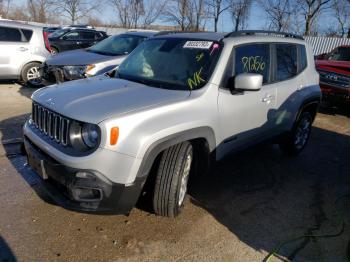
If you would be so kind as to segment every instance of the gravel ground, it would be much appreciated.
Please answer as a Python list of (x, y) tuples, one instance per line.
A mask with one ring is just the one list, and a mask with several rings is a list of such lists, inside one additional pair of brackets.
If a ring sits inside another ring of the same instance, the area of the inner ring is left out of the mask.
[[(194, 185), (188, 198), (183, 213), (176, 219), (158, 217), (143, 208), (134, 208), (129, 216), (115, 215), (96, 215), (79, 213), (66, 210), (54, 204), (47, 196), (40, 180), (26, 165), (26, 158), (18, 154), (19, 150), (18, 144), (11, 144), (21, 137), (21, 126), (28, 116), (31, 106), (29, 97), (34, 90), (11, 83), (0, 83), (0, 139), (4, 145), (0, 145), (0, 261), (183, 261), (261, 261), (281, 243), (306, 234), (317, 235), (339, 235), (335, 237), (321, 237), (304, 238), (288, 243), (282, 247), (271, 261), (279, 261), (287, 258), (294, 261), (349, 261), (350, 219), (350, 118), (338, 111), (319, 113), (315, 121), (311, 139), (306, 149), (299, 157), (291, 158), (282, 155), (277, 146), (265, 145), (243, 152), (217, 164), (210, 174)], [(343, 222), (349, 224), (341, 231)]]

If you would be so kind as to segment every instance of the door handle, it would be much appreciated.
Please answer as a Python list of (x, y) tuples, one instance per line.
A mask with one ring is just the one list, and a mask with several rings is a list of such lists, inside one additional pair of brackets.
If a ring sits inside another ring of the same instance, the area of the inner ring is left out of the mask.
[(260, 100), (263, 102), (270, 102), (270, 101), (275, 99), (275, 96), (273, 95), (266, 95), (265, 97)]
[(76, 42), (76, 44), (82, 44), (82, 42), (78, 42), (80, 41)]
[(28, 50), (29, 49), (24, 47), (20, 47), (16, 50), (23, 52)]

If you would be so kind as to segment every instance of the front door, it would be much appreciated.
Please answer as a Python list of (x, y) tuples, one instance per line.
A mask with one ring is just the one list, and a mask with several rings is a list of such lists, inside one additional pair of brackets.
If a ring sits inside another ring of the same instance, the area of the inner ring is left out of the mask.
[[(221, 138), (222, 142), (218, 149), (218, 154), (219, 158), (229, 151), (258, 142), (268, 135), (273, 126), (275, 114), (277, 94), (276, 93), (276, 85), (270, 84), (271, 74), (271, 60), (270, 55), (271, 49), (270, 44), (248, 44), (234, 48), (227, 70), (232, 77), (242, 73), (257, 73), (263, 75), (263, 85), (260, 91), (248, 91), (233, 93), (227, 88), (223, 87), (219, 90), (218, 104)], [(227, 82), (232, 85), (232, 80)]]

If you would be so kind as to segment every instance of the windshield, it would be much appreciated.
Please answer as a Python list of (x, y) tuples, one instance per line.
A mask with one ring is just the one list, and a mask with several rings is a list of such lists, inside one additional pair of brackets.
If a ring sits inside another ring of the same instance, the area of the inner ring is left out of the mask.
[(50, 34), (50, 38), (53, 37), (59, 37), (69, 31), (71, 29), (66, 29), (68, 28), (64, 29), (57, 30)]
[(145, 40), (145, 37), (128, 35), (116, 35), (118, 36), (113, 36), (106, 39), (102, 41), (87, 49), (90, 52), (98, 53), (101, 54), (114, 56), (117, 55), (126, 55), (132, 52), (139, 44)]
[(167, 39), (153, 39), (143, 42), (119, 67), (117, 77), (122, 78), (152, 86), (169, 89), (186, 90), (198, 89), (204, 86), (208, 81), (214, 68), (221, 49), (221, 44), (211, 41), (203, 41), (169, 38)]
[(350, 47), (346, 48), (347, 47), (340, 47), (336, 49), (329, 55), (328, 60), (341, 61), (350, 61)]

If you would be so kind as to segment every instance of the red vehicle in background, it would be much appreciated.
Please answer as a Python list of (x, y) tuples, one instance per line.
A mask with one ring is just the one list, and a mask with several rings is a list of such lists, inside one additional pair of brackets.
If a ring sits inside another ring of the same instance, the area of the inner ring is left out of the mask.
[(336, 48), (329, 53), (320, 55), (316, 57), (316, 68), (319, 73), (320, 77), (320, 86), (322, 90), (324, 100), (328, 102), (333, 105), (350, 105), (350, 45), (348, 46), (340, 46)]

